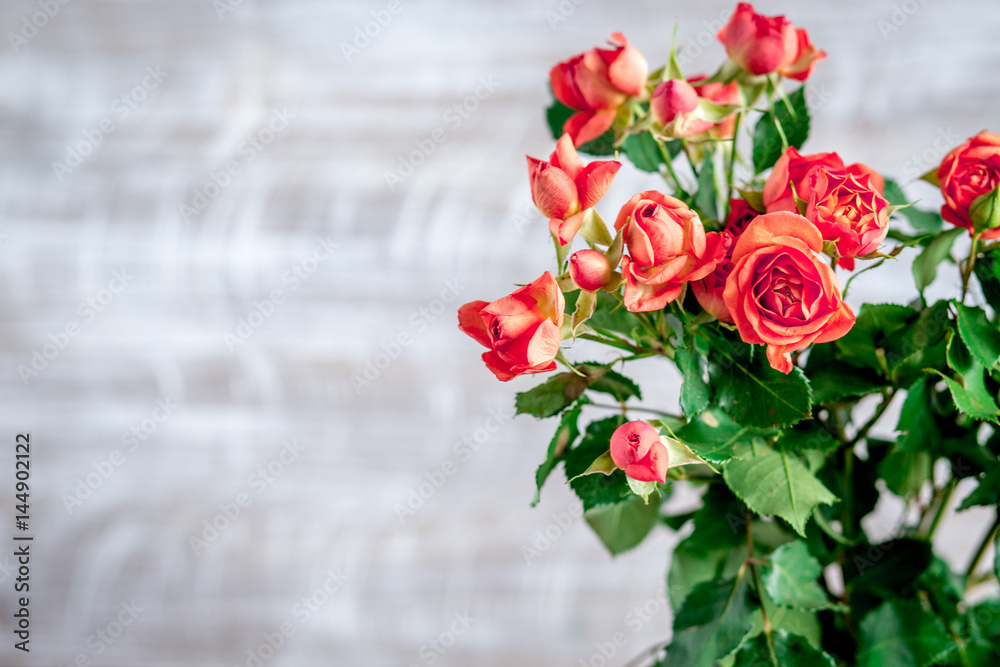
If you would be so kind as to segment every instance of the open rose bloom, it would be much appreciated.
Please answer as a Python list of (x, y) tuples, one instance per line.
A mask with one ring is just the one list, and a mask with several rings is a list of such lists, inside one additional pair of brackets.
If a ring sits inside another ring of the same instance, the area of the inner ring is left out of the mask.
[[(1000, 242), (1000, 177), (1000, 136), (983, 131), (948, 153), (936, 171), (944, 220), (969, 230), (941, 229), (943, 219), (907, 200), (927, 195), (933, 175), (901, 186), (860, 162), (849, 163), (836, 152), (805, 148), (809, 127), (806, 81), (825, 56), (803, 29), (742, 2), (718, 35), (728, 56), (713, 73), (689, 76), (675, 50), (651, 75), (641, 53), (616, 32), (612, 48), (591, 50), (556, 65), (549, 74), (555, 101), (548, 116), (556, 147), (547, 161), (527, 157), (531, 199), (550, 223), (517, 236), (518, 264), (545, 262), (550, 271), (505, 298), (467, 303), (458, 312), (459, 328), (486, 348), (482, 361), (499, 380), (547, 372), (515, 397), (516, 413), (549, 420), (555, 432), (535, 443), (507, 442), (512, 448), (533, 447), (540, 462), (534, 474), (536, 498), (551, 477), (576, 494), (587, 523), (613, 556), (628, 551), (659, 528), (686, 526), (671, 562), (671, 604), (679, 610), (666, 656), (646, 654), (644, 664), (830, 666), (1000, 665), (1000, 626), (986, 622), (1000, 610), (1000, 596), (984, 602), (963, 599), (961, 591), (996, 583), (984, 555), (996, 550), (1000, 521), (982, 531), (964, 577), (935, 554), (934, 528), (955, 504), (949, 499), (959, 482), (970, 487), (958, 510), (977, 505), (995, 511), (1000, 464), (996, 430), (1000, 420)], [(866, 525), (882, 492), (906, 507), (895, 534), (875, 540)], [(663, 179), (625, 200), (612, 184), (627, 161), (643, 172), (635, 182)], [(469, 261), (478, 267), (497, 250), (489, 247)], [(527, 249), (529, 241), (554, 240), (545, 250)], [(868, 562), (891, 547), (893, 561)], [(794, 626), (774, 611), (796, 611)], [(602, 157), (587, 164), (578, 148)], [(896, 265), (893, 275), (867, 271)], [(672, 503), (674, 490), (684, 492), (684, 503)], [(671, 41), (662, 29), (657, 49)], [(523, 548), (529, 562), (539, 550)]]
[(823, 239), (818, 229), (802, 216), (784, 212), (774, 212), (757, 217), (737, 240), (732, 254), (733, 269), (726, 282), (724, 299), (744, 342), (767, 345), (767, 358), (773, 368), (787, 375), (792, 369), (789, 352), (803, 349), (812, 344), (832, 341), (843, 337), (854, 324), (855, 317), (849, 306), (842, 301), (839, 282), (833, 270), (817, 256), (823, 249)]

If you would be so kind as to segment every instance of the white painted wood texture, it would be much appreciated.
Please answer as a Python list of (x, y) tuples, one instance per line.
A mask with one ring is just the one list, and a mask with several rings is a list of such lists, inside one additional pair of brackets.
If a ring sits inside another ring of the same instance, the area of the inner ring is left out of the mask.
[[(613, 562), (579, 519), (560, 525), (574, 503), (558, 474), (532, 511), (533, 475), (553, 426), (522, 418), (485, 432), (491, 414), (510, 415), (514, 392), (532, 386), (532, 379), (500, 384), (479, 364), (479, 348), (455, 329), (456, 300), (494, 299), (550, 267), (546, 225), (536, 216), (519, 230), (516, 217), (530, 209), (523, 155), (547, 156), (553, 146), (543, 122), (548, 67), (621, 29), (656, 65), (665, 58), (675, 19), (682, 43), (709, 44), (688, 70), (711, 70), (723, 54), (712, 36), (729, 2), (410, 2), (349, 63), (341, 50), (387, 3), (244, 0), (220, 17), (211, 0), (142, 2), (71, 0), (16, 51), (6, 36), (0, 61), (0, 307), (0, 397), (3, 407), (2, 517), (13, 523), (13, 434), (29, 430), (33, 437), (31, 610), (31, 656), (12, 650), (13, 576), (0, 571), (0, 665), (64, 665), (82, 655), (97, 666), (254, 665), (249, 655), (287, 620), (295, 631), (264, 665), (432, 665), (427, 641), (446, 636), (457, 612), (476, 619), (433, 664), (490, 667), (586, 664), (619, 631), (627, 641), (608, 662), (617, 665), (668, 633), (670, 614), (655, 602), (671, 544), (679, 538), (663, 533)], [(787, 12), (830, 55), (814, 75), (813, 150), (832, 150), (896, 176), (914, 176), (915, 161), (936, 162), (945, 147), (989, 125), (997, 129), (1000, 14), (991, 2), (762, 2), (767, 13)], [(860, 280), (853, 302), (909, 299), (906, 267)], [(973, 512), (941, 531), (940, 550), (957, 560), (990, 518)], [(383, 176), (440, 127), (446, 138), (406, 181), (390, 191)], [(178, 209), (232, 159), (241, 171), (189, 222)], [(639, 372), (650, 403), (674, 405), (677, 379), (652, 361)], [(80, 332), (25, 385), (16, 371), (71, 322)], [(52, 167), (104, 119), (115, 126), (61, 181)], [(456, 469), (415, 514), (401, 522), (394, 509), (448, 462)], [(251, 501), (197, 557), (188, 541), (238, 498)], [(348, 381), (403, 333), (408, 344), (360, 393)], [(62, 500), (117, 450), (124, 460), (71, 512)], [(248, 338), (230, 350), (225, 340), (276, 289), (284, 299)], [(295, 115), (252, 160), (240, 144), (266, 127), (278, 109)], [(625, 169), (606, 197), (603, 212), (656, 180)], [(11, 0), (0, 6), (2, 32), (19, 32), (41, 5)], [(320, 590), (330, 569), (350, 578), (306, 619), (296, 603)], [(445, 115), (486, 79), (498, 84), (466, 119)], [(132, 601), (144, 611), (109, 645), (96, 639)], [(100, 298), (117, 270), (132, 278), (91, 321), (84, 302)], [(287, 439), (304, 449), (268, 482), (252, 475), (277, 459)], [(550, 545), (528, 564), (522, 549), (548, 532)], [(337, 245), (327, 259), (310, 263), (317, 238)], [(159, 399), (177, 407), (163, 424), (151, 422)], [(648, 603), (652, 619), (634, 625), (631, 610)], [(154, 428), (133, 450), (122, 434)], [(163, 83), (134, 91), (159, 66)], [(883, 36), (878, 23), (896, 18), (900, 29)], [(917, 184), (911, 195), (936, 202), (934, 192)], [(476, 452), (456, 446), (465, 436), (480, 441)], [(888, 505), (881, 524), (896, 520)], [(309, 279), (290, 278), (297, 265)]]

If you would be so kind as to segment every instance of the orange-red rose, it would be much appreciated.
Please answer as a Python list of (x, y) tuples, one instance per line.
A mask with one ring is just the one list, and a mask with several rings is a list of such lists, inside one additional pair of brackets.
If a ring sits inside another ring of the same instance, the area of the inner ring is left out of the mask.
[(570, 135), (575, 145), (579, 146), (599, 137), (611, 127), (618, 109), (630, 97), (644, 93), (648, 72), (648, 63), (639, 51), (629, 44), (621, 33), (614, 33), (611, 37), (616, 48), (608, 49), (596, 48), (574, 57), (553, 67), (550, 73), (551, 88), (556, 98), (568, 107), (579, 111), (565, 122), (563, 130)]
[(794, 147), (790, 147), (777, 161), (765, 184), (763, 192), (763, 201), (768, 212), (779, 211), (798, 212), (793, 194), (792, 186), (794, 186), (794, 194), (804, 202), (808, 202), (816, 185), (820, 173), (825, 170), (843, 170), (856, 176), (869, 175), (873, 186), (880, 194), (884, 192), (884, 181), (880, 175), (868, 166), (858, 163), (846, 166), (840, 156), (835, 152), (801, 155)]
[(555, 280), (549, 272), (545, 272), (541, 277), (507, 296), (492, 302), (476, 301), (465, 304), (458, 311), (459, 329), (489, 349), (482, 357), (488, 369), (502, 381), (507, 381), (520, 375), (550, 371), (556, 368), (555, 358), (559, 351), (565, 306), (564, 298)]
[(669, 464), (669, 454), (656, 429), (645, 421), (632, 421), (618, 427), (611, 437), (611, 457), (616, 466), (624, 471), (627, 476), (638, 481), (665, 483)]
[(752, 5), (748, 3), (739, 3), (728, 24), (719, 31), (717, 37), (723, 43), (730, 58), (742, 69), (754, 75), (762, 75), (774, 72), (803, 82), (810, 76), (816, 64), (827, 56), (825, 52), (815, 49), (804, 29), (797, 29), (784, 16), (768, 17), (756, 13)]
[(594, 161), (584, 166), (569, 136), (564, 133), (547, 163), (527, 156), (531, 193), (536, 206), (549, 220), (550, 230), (562, 245), (569, 244), (582, 224), (585, 210), (593, 207), (605, 194), (621, 165), (618, 161)]
[(854, 258), (875, 252), (887, 235), (890, 210), (889, 204), (874, 188), (869, 174), (858, 176), (842, 170), (821, 170), (808, 203), (805, 215), (819, 230), (825, 240), (835, 242), (840, 259), (838, 264), (849, 271), (854, 269)]
[(714, 122), (698, 118), (695, 112), (698, 107), (699, 95), (691, 84), (681, 78), (661, 82), (653, 92), (650, 103), (650, 108), (655, 119), (663, 127), (665, 136), (676, 138), (686, 138), (708, 130), (714, 126)]
[[(989, 132), (982, 132), (950, 152), (943, 160), (937, 171), (937, 175), (945, 203), (941, 210), (942, 217), (952, 224), (973, 230), (973, 224), (970, 218), (969, 207), (976, 198), (995, 189), (1000, 181), (1000, 136)], [(985, 239), (1000, 239), (1000, 228), (986, 230), (981, 236)]]
[(604, 253), (594, 249), (585, 249), (575, 252), (569, 259), (569, 273), (574, 283), (583, 290), (594, 292), (608, 285), (612, 278), (614, 270), (612, 263)]
[(746, 343), (767, 345), (767, 359), (773, 368), (787, 375), (793, 368), (789, 353), (816, 343), (828, 342), (844, 336), (854, 324), (855, 317), (849, 306), (842, 301), (840, 286), (834, 271), (816, 255), (822, 250), (823, 239), (818, 229), (803, 216), (786, 212), (773, 212), (757, 217), (737, 240), (733, 252), (733, 270), (726, 282), (724, 299), (742, 338)]
[(733, 269), (732, 254), (736, 240), (743, 232), (749, 223), (760, 214), (743, 199), (732, 199), (723, 234), (723, 256), (718, 262), (714, 271), (701, 280), (691, 283), (693, 293), (704, 310), (721, 321), (733, 325), (733, 319), (725, 303), (723, 296), (726, 282)]
[(724, 252), (724, 237), (716, 232), (706, 233), (696, 213), (678, 199), (655, 191), (645, 191), (632, 197), (620, 210), (615, 223), (615, 230), (623, 230), (628, 255), (622, 257), (622, 273), (625, 281), (624, 302), (627, 309), (632, 312), (659, 310), (680, 296), (686, 283), (701, 279), (713, 271)]

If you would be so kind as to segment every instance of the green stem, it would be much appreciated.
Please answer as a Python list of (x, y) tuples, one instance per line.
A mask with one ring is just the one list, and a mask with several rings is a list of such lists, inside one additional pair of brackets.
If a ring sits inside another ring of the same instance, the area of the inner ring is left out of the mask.
[(769, 86), (768, 93), (768, 98), (771, 115), (782, 143), (782, 152), (787, 151), (789, 147), (789, 143), (780, 121), (774, 109), (773, 92)]
[(748, 556), (746, 562), (750, 569), (755, 589), (758, 593), (758, 597), (761, 601), (760, 609), (762, 614), (763, 628), (765, 634), (768, 647), (773, 664), (777, 667), (780, 665), (774, 647), (772, 634), (773, 630), (769, 619), (764, 601), (764, 596), (761, 589), (753, 549), (752, 526), (752, 516), (748, 507), (746, 513), (746, 536), (748, 552)]
[[(921, 539), (931, 540), (947, 508), (948, 503), (953, 492), (957, 484), (957, 480), (952, 479), (943, 487), (936, 490), (933, 498), (919, 524), (917, 533), (917, 537)], [(927, 522), (927, 517), (930, 516), (933, 511), (933, 515), (929, 524)], [(927, 527), (923, 528), (926, 523)]]
[(977, 255), (977, 248), (980, 237), (980, 233), (974, 233), (972, 239), (969, 256), (962, 274), (962, 291), (961, 302), (964, 303), (966, 297), (971, 276), (974, 268)]
[(1000, 507), (998, 507), (997, 515), (992, 526), (980, 544), (975, 553), (971, 562), (966, 571), (965, 578), (969, 580), (978, 566), (989, 546), (994, 540), (997, 533), (1000, 528)]
[(737, 147), (738, 138), (742, 117), (742, 111), (737, 113), (733, 134), (730, 159), (727, 174), (727, 194), (724, 212), (725, 212), (723, 221), (729, 218), (730, 204), (732, 197), (735, 164), (738, 152)]
[(871, 418), (861, 427), (856, 435), (847, 445), (851, 448), (867, 436), (868, 433), (885, 413), (896, 394), (896, 389), (892, 389), (884, 393), (882, 401)]
[(672, 158), (661, 140), (651, 133), (661, 157), (666, 166), (670, 176), (678, 193), (686, 197), (690, 197), (683, 187), (673, 167)]

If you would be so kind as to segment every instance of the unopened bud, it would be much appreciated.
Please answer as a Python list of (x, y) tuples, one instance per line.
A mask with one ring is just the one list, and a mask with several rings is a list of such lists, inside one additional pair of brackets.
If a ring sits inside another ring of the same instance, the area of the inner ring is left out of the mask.
[(610, 260), (602, 252), (592, 249), (586, 249), (575, 252), (569, 259), (569, 272), (574, 282), (582, 289), (586, 291), (596, 291), (604, 287), (610, 282), (613, 272), (613, 267)]

